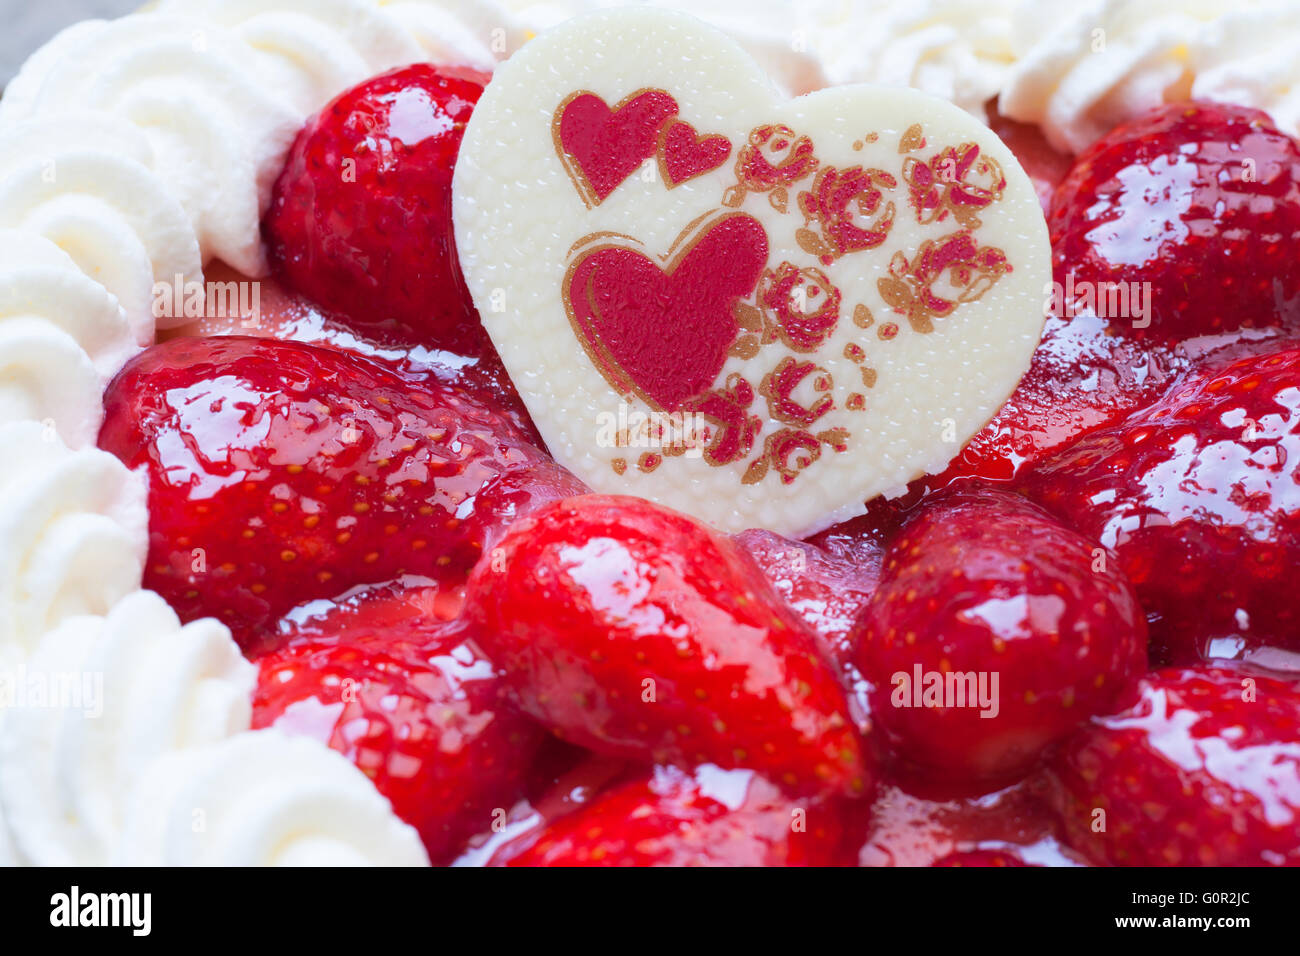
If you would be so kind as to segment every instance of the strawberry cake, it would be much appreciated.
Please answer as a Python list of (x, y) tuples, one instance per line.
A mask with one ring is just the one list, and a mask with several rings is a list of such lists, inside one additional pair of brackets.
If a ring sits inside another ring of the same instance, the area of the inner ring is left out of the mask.
[(1287, 0), (1087, 0), (1065, 14), (1029, 0), (614, 4), (591, 0), (157, 0), (121, 20), (78, 22), (35, 51), (0, 96), (0, 863), (10, 865), (1300, 866), (1300, 12)]

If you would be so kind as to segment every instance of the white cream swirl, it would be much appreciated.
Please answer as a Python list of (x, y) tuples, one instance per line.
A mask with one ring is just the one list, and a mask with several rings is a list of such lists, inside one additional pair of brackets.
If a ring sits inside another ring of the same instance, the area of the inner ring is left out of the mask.
[(1254, 5), (1240, 4), (1201, 29), (1191, 49), (1195, 76), (1192, 86), (1193, 98), (1248, 105), (1267, 111), (1279, 128), (1295, 136), (1300, 136), (1300, 4), (1281, 0)]
[(0, 423), (30, 420), (51, 423), (70, 448), (93, 446), (102, 420), (101, 394), (107, 381), (139, 347), (115, 296), (83, 273), (66, 253), (44, 237), (15, 230), (0, 230)]
[(47, 238), (61, 248), (87, 276), (105, 287), (121, 304), (137, 345), (151, 345), (154, 336), (153, 291), (156, 282), (173, 283), (178, 274), (187, 282), (202, 280), (198, 242), (187, 215), (152, 169), (153, 152), (147, 139), (135, 129), (100, 113), (73, 112), (0, 125), (0, 226)]
[(6, 716), (0, 765), (0, 795), (15, 838), (25, 858), (37, 865), (105, 864), (118, 852), (127, 796), (155, 758), (173, 751), (224, 739), (248, 728), (256, 667), (244, 660), (225, 626), (208, 618), (183, 626), (163, 599), (151, 592), (136, 591), (114, 606), (105, 617), (73, 617), (45, 635), (21, 672), (23, 696)]
[(148, 13), (128, 16), (91, 29), (80, 24), (71, 40), (59, 36), (53, 41), (60, 55), (34, 57), (25, 64), (17, 80), (21, 96), (13, 103), (0, 99), (0, 119), (8, 124), (27, 116), (89, 110), (108, 114), (143, 131), (153, 148), (155, 170), (190, 218), (205, 258), (217, 257), (250, 274), (263, 274), (265, 264), (258, 231), (259, 219), (285, 152), (303, 118), (256, 73), (252, 49), (228, 31), (199, 21)]
[[(288, 100), (302, 117), (317, 110), (337, 93), (387, 69), (423, 60), (421, 47), (400, 21), (381, 10), (372, 0), (164, 0), (157, 8), (160, 13), (175, 14), (229, 29), (255, 52), (257, 71), (268, 89), (274, 90)], [(457, 22), (443, 13), (442, 21)]]
[(1014, 58), (1011, 38), (1011, 0), (908, 0), (904, 2), (873, 2), (827, 5), (816, 19), (815, 39), (830, 83), (864, 82), (913, 87), (947, 100), (984, 119), (986, 103), (998, 94)]
[(1050, 142), (1060, 150), (1078, 153), (1111, 129), (1157, 105), (1192, 98), (1232, 103), (1267, 110), (1280, 128), (1293, 135), (1300, 134), (1300, 8), (1286, 0), (1090, 0), (1072, 6), (1067, 15), (1042, 4), (1022, 0), (1014, 15), (1017, 60), (1008, 72), (998, 105), (1005, 115), (1041, 126)]
[(272, 729), (241, 733), (217, 744), (175, 752), (155, 761), (133, 792), (116, 863), (127, 865), (318, 866), (357, 865), (421, 866), (429, 863), (416, 831), (398, 819), (367, 777), (342, 756), (310, 739), (286, 736)]
[(0, 425), (0, 645), (31, 649), (42, 635), (70, 616), (105, 614), (119, 599), (139, 588), (147, 544), (147, 493), (142, 479), (128, 471), (115, 456), (94, 448), (69, 450), (53, 428), (33, 421)]
[(386, 14), (393, 17), (413, 38), (422, 50), (423, 58), (438, 64), (465, 65), (487, 71), (517, 50), (532, 34), (536, 25), (493, 0), (462, 0), (452, 7), (440, 0), (378, 0), (378, 6)]

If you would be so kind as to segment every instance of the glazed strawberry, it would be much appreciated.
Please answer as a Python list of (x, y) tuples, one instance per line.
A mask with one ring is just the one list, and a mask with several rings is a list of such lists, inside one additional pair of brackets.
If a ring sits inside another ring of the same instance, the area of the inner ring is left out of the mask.
[(263, 226), (272, 264), (284, 282), (369, 334), (384, 332), (405, 340), (461, 351), (479, 344), (482, 329), (460, 272), (453, 235), (450, 187), (461, 138), (487, 77), (481, 74), (418, 64), (377, 76), (340, 95), (307, 123), (295, 141), (275, 186)]
[(1114, 550), (1147, 611), (1153, 614), (1153, 657), (1184, 663), (1199, 657), (1209, 639), (1242, 633), (1300, 650), (1300, 607), (1294, 585), (1300, 572), (1300, 488), (1294, 472), (1300, 457), (1300, 348), (1212, 365), (1187, 379), (1156, 404), (1107, 429), (1092, 434), (1045, 463), (1026, 479), (1026, 490), (1086, 536)]
[(918, 512), (887, 552), (882, 580), (860, 620), (857, 665), (872, 684), (871, 712), (904, 769), (920, 778), (968, 781), (987, 787), (1025, 774), (1049, 745), (1065, 736), (1082, 720), (1109, 707), (1118, 693), (1145, 669), (1145, 622), (1128, 581), (1103, 552), (1019, 496), (989, 489), (956, 489), (936, 498)]
[(519, 797), (527, 768), (544, 736), (541, 730), (511, 709), (502, 693), (501, 682), (490, 661), (458, 625), (403, 616), (404, 608), (386, 614), (382, 604), (371, 606), (378, 619), (352, 614), (334, 616), (329, 635), (297, 637), (259, 659), (259, 677), (253, 700), (253, 728), (274, 726), (289, 733), (312, 736), (348, 757), (373, 780), (378, 790), (390, 800), (397, 815), (417, 829), (434, 864), (449, 862), (469, 836), (490, 826), (494, 810), (507, 808)]
[(777, 597), (757, 567), (732, 542), (690, 518), (639, 499), (592, 495), (555, 503), (518, 522), (476, 568), (467, 590), (467, 611), (486, 650), (506, 672), (523, 709), (564, 739), (601, 753), (650, 761), (691, 765), (704, 762), (753, 769), (797, 792), (864, 792), (873, 782), (835, 674), (819, 653), (813, 635)]
[(107, 389), (100, 444), (133, 468), (143, 468), (149, 483), (150, 538), (144, 585), (164, 595), (185, 621), (210, 614), (226, 622), (246, 646), (291, 606), (406, 573), (461, 581), (500, 526), (542, 499), (582, 492), (583, 486), (528, 443), (502, 416), (453, 389), (414, 385), (364, 358), (301, 344), (239, 337), (207, 339), (179, 339), (155, 346), (128, 363)]
[(586, 807), (551, 824), (530, 848), (510, 859), (509, 866), (789, 866), (846, 864), (844, 841), (845, 823), (835, 803), (799, 803), (751, 771), (699, 767), (693, 776), (674, 768), (661, 768), (601, 794)]
[(1157, 671), (1140, 681), (1134, 702), (1120, 714), (1096, 718), (1063, 749), (1051, 766), (1061, 785), (1061, 815), (1072, 846), (1103, 864), (1148, 866), (1300, 865), (1300, 694), (1288, 683), (1215, 668), (1198, 667)]
[[(1114, 130), (1083, 153), (1055, 194), (1049, 219), (1055, 278), (1066, 301), (1078, 301), (1080, 309), (1109, 319), (1113, 329), (1135, 337), (1173, 341), (1245, 327), (1293, 324), (1300, 315), (1300, 263), (1293, 252), (1300, 237), (1300, 146), (1257, 110), (1221, 104), (1183, 103), (1160, 107)], [(1149, 314), (1141, 314), (1141, 299), (1149, 293)], [(1130, 292), (1127, 308), (1117, 293)], [(1105, 293), (1105, 305), (1097, 305), (1098, 293)], [(1137, 292), (1139, 307), (1134, 309), (1132, 292)]]

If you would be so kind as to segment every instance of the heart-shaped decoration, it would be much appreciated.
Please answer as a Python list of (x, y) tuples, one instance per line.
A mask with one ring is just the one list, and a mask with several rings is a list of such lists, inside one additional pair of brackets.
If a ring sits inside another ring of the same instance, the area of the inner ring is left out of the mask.
[(684, 120), (669, 120), (664, 124), (659, 145), (660, 167), (668, 189), (720, 167), (731, 155), (732, 145), (727, 137), (716, 134), (700, 136), (691, 124)]
[(563, 292), (574, 329), (592, 362), (620, 394), (635, 394), (656, 411), (678, 412), (690, 399), (707, 391), (717, 377), (740, 330), (734, 312), (737, 303), (752, 292), (768, 259), (766, 232), (758, 221), (742, 213), (729, 213), (695, 224), (672, 248), (662, 267), (627, 242), (597, 236), (593, 245), (576, 256), (565, 280)]
[(611, 109), (604, 99), (593, 93), (579, 90), (569, 97), (555, 110), (553, 128), (554, 144), (580, 195), (588, 206), (598, 205), (658, 150), (659, 132), (666, 120), (677, 112), (678, 107), (672, 96), (661, 90), (646, 89), (632, 93)]
[(957, 107), (915, 91), (850, 85), (782, 101), (754, 61), (726, 36), (685, 15), (631, 7), (579, 16), (534, 39), (497, 70), (465, 131), (453, 187), (455, 228), (462, 267), (485, 325), (554, 456), (600, 492), (638, 494), (696, 515), (727, 531), (759, 526), (800, 536), (861, 512), (871, 497), (898, 492), (920, 474), (941, 470), (1013, 392), (1041, 335), (1050, 270), (1046, 227), (1034, 190), (1010, 152), (991, 131)]

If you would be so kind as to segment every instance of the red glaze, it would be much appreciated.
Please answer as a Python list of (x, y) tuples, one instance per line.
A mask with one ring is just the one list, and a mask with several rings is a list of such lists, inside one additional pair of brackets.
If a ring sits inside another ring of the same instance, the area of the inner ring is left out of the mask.
[(711, 171), (722, 165), (731, 154), (732, 146), (730, 140), (719, 134), (699, 135), (691, 124), (684, 121), (668, 122), (661, 134), (660, 153), (666, 184), (670, 188)]
[(1014, 867), (1035, 866), (1039, 864), (1026, 864), (1020, 857), (1009, 851), (997, 850), (977, 850), (973, 851), (959, 851), (942, 858), (931, 865), (935, 867)]
[(1112, 865), (1179, 866), (1300, 865), (1300, 696), (1291, 684), (1213, 668), (1158, 670), (1142, 680), (1133, 706), (1115, 716), (1096, 718), (1065, 747), (1052, 766), (1061, 783), (1061, 814), (1071, 845), (1099, 862)]
[(504, 669), (524, 710), (563, 738), (603, 754), (685, 765), (707, 762), (755, 770), (797, 792), (865, 792), (873, 781), (834, 671), (819, 655), (814, 637), (773, 592), (757, 568), (731, 542), (692, 519), (639, 499), (593, 495), (558, 502), (515, 524), (470, 577), (466, 609), (485, 648)]
[(581, 492), (584, 486), (526, 441), (503, 417), (455, 390), (411, 383), (363, 358), (295, 343), (233, 337), (178, 339), (149, 349), (127, 364), (107, 389), (100, 445), (132, 468), (144, 467), (149, 483), (150, 543), (144, 585), (165, 596), (184, 621), (211, 614), (228, 624), (244, 644), (294, 605), (407, 573), (461, 581), (500, 527), (544, 498)]
[(1157, 403), (1112, 428), (1096, 432), (1045, 463), (1025, 481), (1028, 492), (1084, 534), (1114, 550), (1147, 611), (1154, 614), (1152, 651), (1155, 659), (1184, 662), (1198, 658), (1209, 639), (1241, 633), (1300, 650), (1300, 611), (1294, 583), (1300, 578), (1300, 488), (1294, 472), (1300, 457), (1300, 349), (1286, 349), (1261, 358), (1247, 357), (1194, 374)]
[(597, 205), (606, 198), (646, 160), (656, 154), (660, 130), (668, 119), (677, 114), (678, 106), (672, 96), (657, 90), (646, 90), (628, 98), (611, 109), (603, 99), (592, 93), (580, 93), (568, 99), (557, 114), (555, 127), (557, 146), (561, 150), (580, 190), (590, 205)]
[(714, 382), (740, 329), (732, 307), (754, 289), (769, 254), (766, 232), (756, 219), (742, 213), (726, 213), (698, 229), (666, 267), (625, 245), (601, 244), (579, 255), (565, 278), (564, 293), (573, 329), (596, 367), (618, 394), (638, 393), (655, 407), (670, 412), (680, 409), (686, 401), (706, 391)]
[(750, 555), (768, 578), (776, 591), (819, 637), (824, 655), (846, 674), (853, 669), (853, 626), (879, 582), (883, 549), (877, 552), (873, 561), (855, 562), (828, 552), (810, 543), (793, 540), (769, 531), (752, 529), (734, 536), (735, 543)]
[(344, 318), (350, 327), (398, 340), (460, 350), (481, 351), (484, 334), (459, 269), (451, 217), (451, 182), (461, 138), (487, 76), (420, 64), (384, 73), (340, 95), (307, 123), (294, 142), (276, 185), (262, 226), (273, 267), (286, 284)]
[(548, 736), (529, 769), (525, 789), (525, 797), (509, 808), (504, 821), (494, 818), (492, 825), (469, 840), (465, 852), (454, 862), (459, 866), (504, 865), (533, 844), (540, 833), (556, 821), (585, 807), (613, 785), (627, 780), (630, 775), (644, 775), (645, 768), (619, 759), (596, 755)]
[(284, 646), (259, 658), (259, 681), (253, 697), (253, 728), (276, 727), (288, 733), (313, 737), (345, 755), (374, 782), (399, 816), (417, 829), (434, 864), (449, 862), (472, 834), (491, 825), (493, 810), (508, 808), (518, 797), (530, 762), (544, 736), (539, 728), (513, 711), (504, 698), (498, 672), (460, 626), (406, 616), (406, 608), (385, 609), (384, 602), (370, 602), (367, 614), (329, 615), (321, 623), (330, 635), (292, 637)]
[(870, 826), (858, 854), (859, 865), (869, 867), (955, 865), (942, 862), (974, 854), (981, 858), (1001, 854), (1019, 860), (1021, 865), (1078, 866), (1084, 861), (1059, 841), (1060, 825), (1053, 806), (1045, 799), (1041, 778), (1035, 777), (1013, 787), (978, 797), (963, 796), (944, 791), (922, 795), (911, 793), (890, 782), (883, 783), (870, 809)]
[(910, 493), (898, 498), (888, 499), (881, 497), (866, 503), (864, 514), (837, 524), (808, 538), (807, 542), (826, 552), (855, 564), (864, 569), (874, 569), (878, 572), (883, 562), (884, 552), (906, 518), (908, 511), (920, 500), (919, 493), (914, 500)]
[(1115, 422), (1131, 411), (1152, 403), (1166, 390), (1186, 362), (1163, 346), (1136, 342), (1124, 336), (1106, 334), (1105, 322), (1087, 314), (1067, 319), (1050, 317), (1029, 369), (1005, 405), (987, 426), (977, 433), (942, 475), (921, 480), (921, 484), (938, 489), (960, 477), (975, 477), (988, 481), (1011, 482), (1026, 468), (1096, 428)]
[(1160, 107), (1114, 130), (1085, 151), (1057, 191), (1049, 220), (1056, 282), (1096, 289), (1104, 283), (1149, 283), (1151, 311), (1149, 328), (1141, 328), (1132, 317), (1110, 317), (1112, 327), (1138, 338), (1177, 341), (1198, 335), (1291, 323), (1300, 318), (1300, 262), (1294, 253), (1300, 238), (1300, 144), (1277, 130), (1264, 112), (1230, 105), (1181, 103)]
[[(990, 785), (1009, 781), (1029, 771), (1046, 747), (1064, 737), (1084, 718), (1106, 710), (1122, 690), (1145, 670), (1146, 623), (1128, 582), (1104, 553), (1021, 497), (993, 490), (959, 489), (929, 502), (912, 520), (887, 551), (882, 581), (859, 621), (857, 665), (872, 684), (871, 713), (902, 766), (922, 778)], [(947, 686), (948, 674), (971, 675), (962, 687)]]
[(846, 862), (845, 827), (841, 809), (834, 803), (796, 802), (761, 777), (744, 770), (724, 771), (708, 766), (697, 769), (693, 776), (674, 768), (662, 768), (605, 792), (583, 808), (544, 829), (533, 845), (509, 861), (509, 866), (775, 866), (830, 865)]

